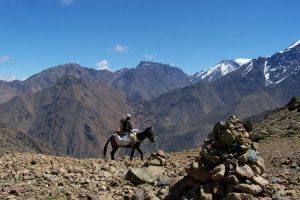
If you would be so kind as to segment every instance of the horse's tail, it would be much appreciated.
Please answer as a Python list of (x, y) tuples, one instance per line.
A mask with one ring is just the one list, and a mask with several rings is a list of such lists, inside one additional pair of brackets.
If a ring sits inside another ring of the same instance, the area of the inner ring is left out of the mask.
[(103, 154), (104, 159), (106, 156), (107, 148), (108, 144), (111, 140), (113, 137), (112, 135), (107, 141), (104, 147)]

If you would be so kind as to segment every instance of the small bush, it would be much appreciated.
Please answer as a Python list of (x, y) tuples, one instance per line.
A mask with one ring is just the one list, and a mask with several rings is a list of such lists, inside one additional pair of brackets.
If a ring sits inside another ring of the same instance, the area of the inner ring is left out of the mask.
[(252, 139), (253, 142), (260, 142), (261, 140), (265, 140), (269, 137), (267, 135), (263, 134), (253, 134), (251, 139)]
[(248, 120), (247, 120), (243, 122), (243, 125), (247, 132), (251, 132), (253, 130), (253, 126), (251, 122)]

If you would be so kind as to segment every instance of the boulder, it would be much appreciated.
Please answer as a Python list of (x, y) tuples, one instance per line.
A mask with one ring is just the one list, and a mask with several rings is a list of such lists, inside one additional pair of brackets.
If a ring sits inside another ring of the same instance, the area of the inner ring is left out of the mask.
[(235, 184), (239, 183), (239, 180), (236, 175), (229, 175), (227, 176), (222, 180), (227, 183)]
[(256, 184), (261, 186), (263, 188), (267, 185), (269, 184), (268, 180), (267, 180), (264, 178), (258, 175), (256, 175), (252, 178), (252, 182)]
[(207, 150), (205, 149), (203, 149), (200, 153), (201, 156), (206, 160), (214, 164), (218, 164), (220, 161), (220, 157), (218, 156), (213, 155), (209, 154)]
[(228, 129), (224, 129), (226, 130), (222, 130), (218, 137), (218, 138), (220, 141), (228, 146), (230, 146), (235, 140), (235, 138), (231, 131)]
[(241, 193), (230, 193), (226, 196), (226, 200), (252, 200), (254, 199), (253, 195), (249, 194)]
[(246, 193), (248, 194), (257, 195), (262, 192), (262, 188), (258, 185), (252, 184), (248, 184), (240, 183), (242, 184), (237, 184), (239, 185), (235, 186), (235, 190), (236, 190), (240, 192)]
[(242, 178), (251, 178), (255, 175), (254, 174), (251, 168), (246, 164), (241, 166), (237, 165), (236, 167), (236, 171), (235, 171), (238, 176)]
[(257, 155), (257, 160), (254, 164), (260, 168), (262, 174), (263, 173), (265, 172), (265, 166), (264, 159), (262, 157), (258, 156)]
[(257, 162), (258, 158), (256, 151), (252, 149), (249, 149), (248, 152), (249, 155), (248, 160), (252, 162)]
[(257, 166), (252, 164), (249, 164), (249, 165), (254, 173), (258, 175), (262, 175), (263, 173), (260, 167)]
[(211, 174), (212, 174), (211, 179), (214, 181), (219, 181), (224, 178), (225, 172), (226, 169), (224, 164), (220, 164), (216, 166), (213, 170)]
[(249, 153), (247, 150), (247, 152), (238, 157), (238, 160), (243, 163), (247, 163), (247, 162), (249, 158)]
[(201, 166), (199, 166), (195, 168), (195, 166), (193, 167), (192, 168), (193, 164), (190, 165), (192, 166), (190, 166), (185, 169), (187, 174), (196, 180), (201, 182), (205, 182), (211, 180), (211, 178), (210, 171), (206, 169)]
[(166, 169), (162, 167), (150, 166), (149, 167), (143, 168), (133, 168), (129, 169), (126, 175), (125, 179), (130, 181), (135, 185), (137, 185), (147, 183), (153, 183), (159, 179), (159, 177), (163, 176), (163, 174), (165, 170)]

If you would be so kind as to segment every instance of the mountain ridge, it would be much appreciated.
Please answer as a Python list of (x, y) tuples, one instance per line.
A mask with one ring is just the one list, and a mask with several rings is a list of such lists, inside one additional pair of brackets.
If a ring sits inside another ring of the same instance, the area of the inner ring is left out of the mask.
[[(182, 70), (159, 63), (143, 62), (135, 69), (124, 69), (115, 73), (115, 79), (111, 79), (109, 83), (92, 78), (99, 75), (88, 76), (88, 72), (76, 65), (82, 73), (77, 72), (63, 77), (50, 87), (37, 92), (15, 97), (0, 106), (0, 119), (10, 126), (18, 129), (55, 147), (57, 152), (80, 157), (85, 156), (99, 156), (101, 151), (95, 147), (102, 147), (103, 143), (111, 133), (119, 128), (119, 120), (126, 113), (132, 113), (137, 127), (152, 124), (159, 142), (168, 151), (180, 150), (197, 146), (203, 140), (215, 121), (221, 120), (230, 115), (235, 114), (242, 118), (284, 105), (291, 97), (300, 93), (300, 45), (295, 45), (290, 50), (282, 53), (276, 53), (269, 57), (259, 57), (244, 64), (237, 69), (212, 81), (200, 81), (194, 84), (190, 84), (190, 78)], [(58, 132), (62, 134), (60, 140)]]

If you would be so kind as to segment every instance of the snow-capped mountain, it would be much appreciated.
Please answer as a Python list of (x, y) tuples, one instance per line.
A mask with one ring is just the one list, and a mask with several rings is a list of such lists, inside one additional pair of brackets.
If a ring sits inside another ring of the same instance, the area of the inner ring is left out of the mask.
[(293, 75), (299, 72), (300, 70), (300, 40), (298, 40), (298, 41), (292, 44), (291, 46), (284, 50), (276, 54), (269, 58), (267, 58), (264, 64), (264, 73), (266, 81), (266, 86), (280, 83), (288, 77)]
[(192, 78), (192, 82), (205, 81), (209, 81), (207, 82), (213, 81), (227, 74), (236, 70), (242, 66), (248, 63), (250, 63), (251, 59), (237, 58), (239, 59), (231, 60), (223, 60), (216, 65), (211, 67), (207, 70), (205, 71), (201, 71), (194, 74)]
[(202, 137), (200, 133), (208, 133), (207, 127), (213, 127), (213, 122), (225, 119), (232, 114), (236, 115), (242, 118), (253, 115), (285, 105), (292, 97), (300, 94), (300, 42), (296, 42), (285, 50), (274, 54), (269, 57), (259, 57), (244, 63), (239, 67), (233, 63), (238, 68), (229, 73), (227, 72), (235, 68), (228, 64), (233, 62), (222, 62), (210, 69), (206, 73), (202, 72), (199, 77), (207, 75), (206, 79), (210, 74), (214, 79), (213, 72), (219, 71), (219, 74), (226, 72), (226, 74), (213, 81), (201, 81), (190, 87), (174, 90), (166, 94), (160, 96), (151, 102), (150, 109), (157, 116), (155, 125), (161, 132), (162, 137), (161, 140), (168, 148), (176, 148), (183, 144), (191, 146), (193, 141), (190, 138)]
[[(291, 45), (287, 48), (277, 53), (276, 53), (269, 57), (262, 57), (253, 60), (245, 65), (241, 69), (241, 76), (245, 76), (250, 73), (252, 74), (253, 71), (260, 69), (259, 71), (263, 74), (264, 81), (266, 86), (270, 86), (275, 85), (283, 81), (289, 77), (294, 75), (300, 72), (300, 40)], [(257, 62), (258, 59), (261, 62)]]

